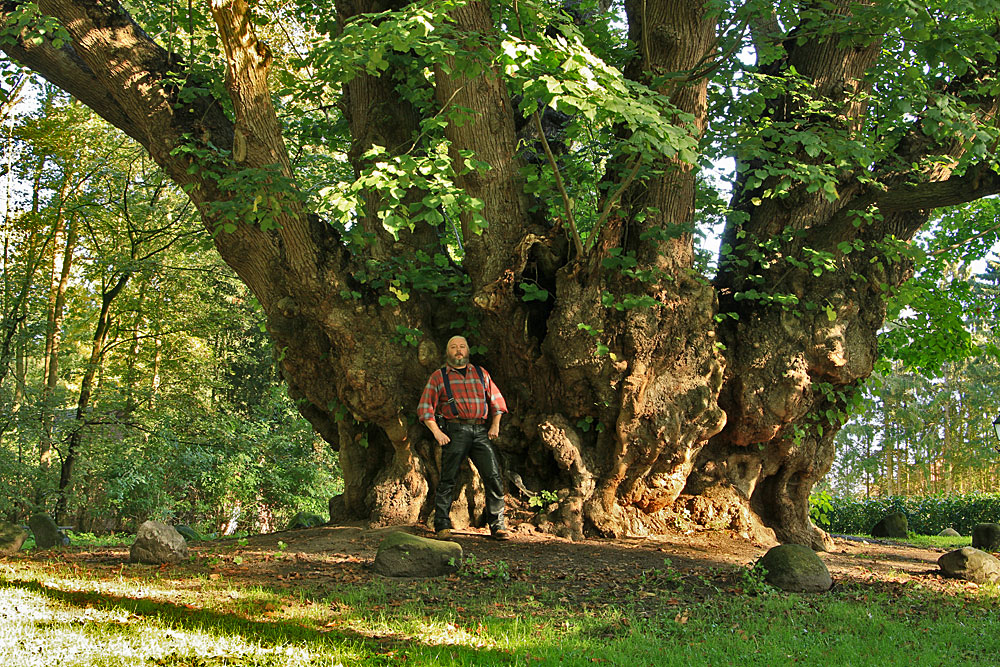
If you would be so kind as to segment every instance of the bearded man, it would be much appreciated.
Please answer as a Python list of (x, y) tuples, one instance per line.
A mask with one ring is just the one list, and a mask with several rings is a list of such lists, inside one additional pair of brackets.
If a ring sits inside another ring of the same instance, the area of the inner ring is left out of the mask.
[(418, 417), (432, 433), (437, 443), (442, 447), (441, 472), (435, 498), (434, 527), (437, 538), (446, 539), (452, 535), (450, 509), (454, 499), (455, 482), (462, 462), (467, 458), (471, 459), (483, 481), (486, 499), (486, 519), (494, 539), (503, 540), (511, 539), (504, 520), (505, 502), (498, 457), (490, 441), (498, 437), (501, 415), (507, 411), (506, 401), (486, 370), (470, 363), (468, 341), (463, 336), (453, 336), (446, 344), (446, 365), (432, 373), (422, 393), (417, 411)]

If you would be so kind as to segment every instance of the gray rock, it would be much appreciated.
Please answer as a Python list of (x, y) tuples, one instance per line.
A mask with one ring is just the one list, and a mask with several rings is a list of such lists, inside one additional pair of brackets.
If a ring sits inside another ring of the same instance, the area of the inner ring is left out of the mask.
[(32, 516), (28, 521), (29, 527), (34, 537), (36, 546), (40, 548), (49, 548), (63, 544), (63, 535), (54, 520), (48, 514), (40, 513)]
[(1000, 551), (1000, 524), (994, 523), (982, 523), (977, 525), (973, 528), (972, 535), (972, 547), (985, 551), (992, 552)]
[(959, 578), (979, 583), (995, 582), (1000, 580), (1000, 559), (973, 547), (965, 547), (946, 553), (937, 560), (944, 576)]
[(886, 516), (873, 527), (871, 534), (875, 537), (884, 537), (903, 538), (907, 537), (908, 527), (907, 517), (901, 512), (895, 512)]
[(938, 535), (940, 536), (953, 537), (960, 537), (961, 535), (957, 531), (950, 527), (943, 529)]
[(285, 530), (291, 530), (309, 528), (324, 525), (326, 522), (322, 517), (316, 514), (307, 512), (299, 512), (292, 518)]
[(798, 592), (822, 592), (830, 589), (833, 582), (826, 565), (811, 548), (796, 544), (784, 544), (772, 548), (758, 561), (758, 565), (766, 570), (765, 580), (770, 584), (785, 591)]
[(204, 539), (199, 532), (185, 524), (174, 525), (174, 529), (188, 542), (197, 541)]
[(130, 550), (130, 561), (152, 564), (177, 563), (188, 558), (188, 549), (187, 544), (183, 536), (171, 526), (160, 522), (146, 521), (140, 527), (136, 538)]
[(332, 496), (328, 503), (328, 510), (331, 524), (338, 524), (350, 519), (349, 512), (347, 511), (345, 499), (343, 494)]
[(27, 538), (27, 534), (20, 526), (4, 521), (0, 521), (0, 555), (9, 555), (17, 552)]
[(459, 567), (462, 556), (462, 547), (457, 542), (430, 539), (418, 536), (402, 531), (393, 531), (379, 545), (374, 563), (374, 571), (385, 576), (400, 577), (432, 577), (455, 572)]

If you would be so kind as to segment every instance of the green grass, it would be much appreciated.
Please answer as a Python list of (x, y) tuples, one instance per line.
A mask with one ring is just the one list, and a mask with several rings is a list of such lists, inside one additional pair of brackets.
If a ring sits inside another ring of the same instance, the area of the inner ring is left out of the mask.
[(853, 537), (868, 540), (876, 540), (905, 545), (910, 545), (922, 548), (934, 548), (957, 549), (967, 546), (971, 546), (972, 536), (961, 536), (955, 537), (920, 535), (911, 533), (905, 538), (874, 538), (870, 535), (863, 534), (849, 535), (846, 537)]
[(745, 570), (682, 571), (669, 564), (626, 581), (593, 581), (574, 589), (565, 581), (513, 574), (501, 563), (478, 563), (454, 577), (422, 580), (393, 580), (374, 577), (359, 567), (339, 579), (330, 564), (318, 569), (330, 576), (284, 582), (267, 573), (274, 555), (261, 557), (249, 582), (244, 569), (209, 566), (207, 557), (172, 569), (129, 564), (93, 565), (55, 550), (44, 558), (15, 558), (0, 562), (0, 666), (19, 667), (33, 665), (220, 667), (375, 665), (782, 665), (790, 663), (824, 665), (908, 665), (935, 664), (992, 665), (1000, 651), (1000, 616), (993, 611), (1000, 594), (995, 586), (970, 587), (961, 582), (935, 582), (934, 590), (914, 578), (906, 582), (841, 583), (829, 593), (805, 595), (776, 592)]
[[(92, 533), (80, 533), (70, 530), (64, 532), (70, 540), (70, 544), (76, 546), (99, 547), (103, 547), (126, 546), (131, 545), (135, 538), (134, 534), (122, 533), (97, 536)], [(21, 547), (21, 551), (25, 552), (30, 551), (36, 547), (35, 539), (29, 532), (27, 537)]]
[(948, 537), (933, 535), (935, 536), (920, 535), (910, 534), (906, 539), (892, 540), (914, 545), (919, 547), (930, 548), (937, 548), (958, 549), (967, 546), (971, 546), (972, 539), (971, 536)]

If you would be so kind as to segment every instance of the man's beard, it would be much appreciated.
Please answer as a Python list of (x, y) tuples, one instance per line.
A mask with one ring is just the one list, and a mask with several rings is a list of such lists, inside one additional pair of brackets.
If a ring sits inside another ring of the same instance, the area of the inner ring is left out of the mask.
[(453, 356), (449, 354), (447, 357), (449, 365), (453, 367), (460, 367), (468, 364), (468, 357), (464, 356)]

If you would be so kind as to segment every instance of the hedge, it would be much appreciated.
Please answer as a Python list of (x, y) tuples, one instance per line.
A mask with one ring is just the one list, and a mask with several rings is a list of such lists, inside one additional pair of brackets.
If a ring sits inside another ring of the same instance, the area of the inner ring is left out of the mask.
[(969, 536), (977, 523), (1000, 523), (1000, 494), (976, 494), (918, 497), (886, 496), (859, 500), (827, 497), (829, 504), (823, 513), (829, 524), (820, 526), (829, 532), (839, 534), (870, 534), (873, 526), (887, 514), (898, 511), (906, 515), (910, 532), (925, 535), (936, 535), (946, 528), (951, 527), (963, 535)]

